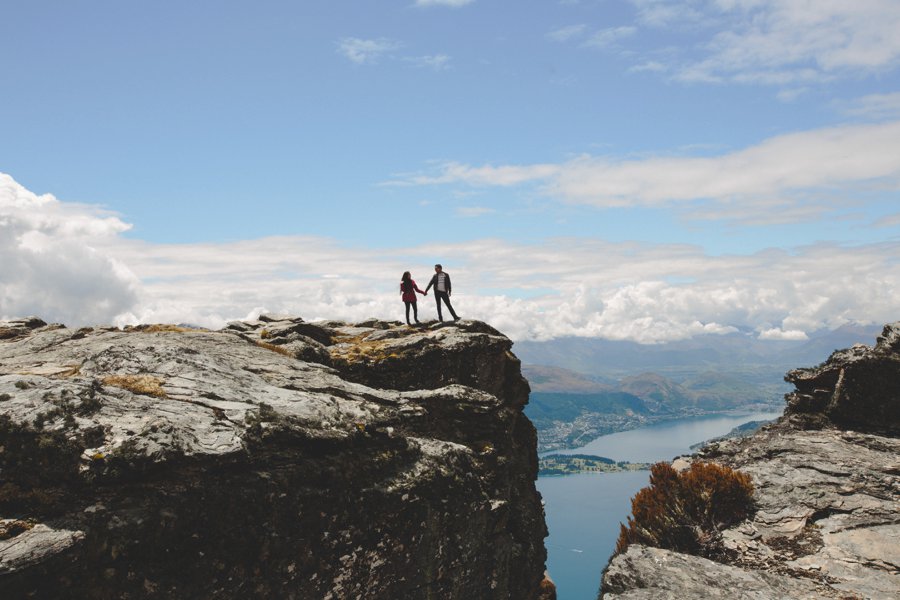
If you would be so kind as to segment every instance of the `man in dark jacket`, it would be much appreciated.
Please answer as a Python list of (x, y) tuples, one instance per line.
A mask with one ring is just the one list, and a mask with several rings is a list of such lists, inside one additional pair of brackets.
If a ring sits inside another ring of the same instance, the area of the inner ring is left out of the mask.
[(426, 294), (433, 285), (435, 289), (434, 295), (436, 302), (439, 321), (443, 322), (441, 302), (443, 300), (455, 321), (460, 320), (455, 312), (450, 302), (451, 288), (451, 282), (449, 274), (443, 272), (441, 264), (435, 264), (435, 273), (425, 290)]

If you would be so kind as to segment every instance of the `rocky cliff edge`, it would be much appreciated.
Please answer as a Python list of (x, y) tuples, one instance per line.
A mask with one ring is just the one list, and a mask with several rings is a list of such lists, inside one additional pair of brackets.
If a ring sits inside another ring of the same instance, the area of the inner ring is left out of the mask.
[(825, 363), (813, 368), (790, 371), (785, 378), (797, 388), (786, 396), (787, 406), (783, 418), (751, 437), (712, 444), (688, 460), (714, 461), (750, 474), (755, 486), (756, 513), (751, 519), (723, 532), (724, 551), (720, 562), (634, 544), (611, 561), (602, 580), (605, 600), (711, 598), (748, 599), (900, 599), (900, 365), (900, 322), (887, 325), (874, 347), (859, 345), (833, 353)]
[(238, 322), (216, 332), (173, 326), (71, 329), (32, 318), (0, 323), (0, 596), (7, 598), (206, 598), (365, 599), (538, 598), (544, 571), (546, 526), (534, 482), (537, 472), (535, 430), (521, 412), (529, 391), (507, 337), (475, 320), (413, 328), (378, 321), (309, 323), (297, 318), (266, 316), (255, 322)]

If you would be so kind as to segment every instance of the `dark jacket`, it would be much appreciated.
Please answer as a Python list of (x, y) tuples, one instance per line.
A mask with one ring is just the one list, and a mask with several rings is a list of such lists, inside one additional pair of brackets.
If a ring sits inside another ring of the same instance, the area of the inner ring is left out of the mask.
[[(442, 271), (442, 273), (445, 277), (445, 281), (446, 291), (449, 295), (451, 291), (451, 283), (450, 276), (446, 272)], [(427, 286), (425, 291), (427, 292), (432, 286), (436, 287), (438, 278), (438, 273), (435, 273), (431, 280)]]

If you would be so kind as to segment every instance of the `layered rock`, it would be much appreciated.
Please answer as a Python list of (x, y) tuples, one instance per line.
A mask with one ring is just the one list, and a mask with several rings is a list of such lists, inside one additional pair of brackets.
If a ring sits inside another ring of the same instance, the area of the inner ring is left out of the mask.
[(751, 475), (755, 488), (756, 512), (752, 518), (721, 533), (723, 551), (718, 562), (665, 550), (634, 545), (610, 562), (603, 579), (604, 599), (685, 598), (900, 598), (900, 439), (896, 438), (900, 428), (900, 322), (887, 326), (874, 347), (860, 346), (837, 352), (816, 368), (792, 370), (785, 378), (798, 388), (786, 397), (788, 405), (783, 418), (752, 436), (709, 445), (692, 458), (722, 463)]
[(849, 349), (834, 352), (825, 363), (813, 368), (791, 370), (784, 378), (796, 387), (795, 391), (787, 395), (788, 406), (785, 412), (794, 425), (816, 427), (830, 425), (842, 428), (880, 433), (895, 437), (900, 436), (900, 326), (896, 323), (885, 327), (874, 348), (859, 344)]
[(538, 598), (544, 569), (546, 528), (534, 481), (537, 475), (536, 432), (521, 412), (529, 393), (508, 339), (485, 324), (471, 321), (414, 329), (391, 323), (310, 323), (288, 317), (264, 317), (258, 322), (233, 324), (219, 332), (169, 326), (70, 329), (33, 319), (0, 323), (0, 595), (4, 597), (146, 598)]

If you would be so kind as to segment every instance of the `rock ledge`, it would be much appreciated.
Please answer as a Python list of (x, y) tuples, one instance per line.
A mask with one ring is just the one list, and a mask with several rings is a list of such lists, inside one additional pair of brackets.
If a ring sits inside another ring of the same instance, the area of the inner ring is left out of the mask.
[(291, 317), (263, 316), (259, 321), (234, 323), (216, 332), (173, 326), (71, 329), (32, 318), (0, 323), (0, 528), (0, 588), (1, 597), (144, 598), (496, 598), (537, 599), (544, 573), (546, 527), (534, 482), (537, 473), (536, 432), (522, 412), (529, 391), (508, 339), (485, 324), (471, 321), (413, 329), (394, 323), (310, 323)]

